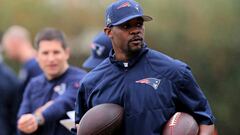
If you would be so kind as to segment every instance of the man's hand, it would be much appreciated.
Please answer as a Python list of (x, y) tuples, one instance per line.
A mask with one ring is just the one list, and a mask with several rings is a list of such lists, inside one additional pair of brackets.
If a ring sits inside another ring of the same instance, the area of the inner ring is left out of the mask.
[(34, 114), (26, 114), (22, 115), (18, 121), (18, 129), (23, 132), (29, 134), (35, 132), (38, 128), (39, 125), (43, 125), (45, 121), (44, 117), (42, 116), (42, 112), (46, 109), (53, 104), (53, 101), (50, 101), (48, 102), (42, 106), (35, 110)]
[(38, 128), (38, 124), (36, 119), (34, 115), (32, 114), (26, 114), (22, 115), (18, 121), (18, 122), (17, 126), (19, 130), (25, 133), (29, 134), (35, 132)]
[(200, 125), (199, 128), (200, 132), (199, 130), (199, 135), (213, 135), (214, 131), (214, 125)]

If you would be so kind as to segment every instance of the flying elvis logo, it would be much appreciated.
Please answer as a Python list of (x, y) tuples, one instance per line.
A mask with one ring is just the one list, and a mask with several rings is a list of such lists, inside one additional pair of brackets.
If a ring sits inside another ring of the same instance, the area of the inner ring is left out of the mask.
[(126, 7), (130, 7), (131, 6), (129, 2), (126, 2), (124, 3), (118, 7), (116, 8), (119, 9)]
[(147, 78), (143, 79), (136, 81), (136, 83), (145, 84), (149, 85), (155, 89), (155, 91), (158, 87), (161, 81), (160, 79), (154, 78)]

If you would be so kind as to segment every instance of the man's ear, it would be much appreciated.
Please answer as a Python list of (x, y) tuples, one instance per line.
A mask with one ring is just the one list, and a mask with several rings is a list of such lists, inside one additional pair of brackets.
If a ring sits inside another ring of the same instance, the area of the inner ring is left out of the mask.
[(104, 30), (105, 34), (110, 38), (112, 37), (111, 28), (107, 27), (105, 27)]

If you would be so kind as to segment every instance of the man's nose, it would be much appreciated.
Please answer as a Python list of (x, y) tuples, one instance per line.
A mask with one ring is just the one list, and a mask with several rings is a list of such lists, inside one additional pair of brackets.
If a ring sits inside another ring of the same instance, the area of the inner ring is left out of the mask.
[(53, 61), (54, 59), (54, 55), (53, 54), (49, 54), (48, 57), (48, 58), (49, 61)]
[(142, 27), (134, 27), (128, 32), (131, 34), (135, 35), (136, 34), (140, 34), (142, 31)]

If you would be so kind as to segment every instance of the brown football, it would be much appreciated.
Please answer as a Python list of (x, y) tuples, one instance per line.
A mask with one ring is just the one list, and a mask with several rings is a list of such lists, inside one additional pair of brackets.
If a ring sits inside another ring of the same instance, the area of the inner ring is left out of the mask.
[(197, 123), (194, 118), (190, 115), (186, 113), (182, 112), (178, 112), (174, 114), (166, 124), (163, 130), (163, 135), (198, 135), (199, 127)]
[(115, 104), (108, 103), (104, 104), (101, 104), (94, 107), (87, 111), (84, 115), (80, 121), (77, 132), (77, 135), (117, 135), (120, 130), (122, 122), (124, 110), (122, 106)]

